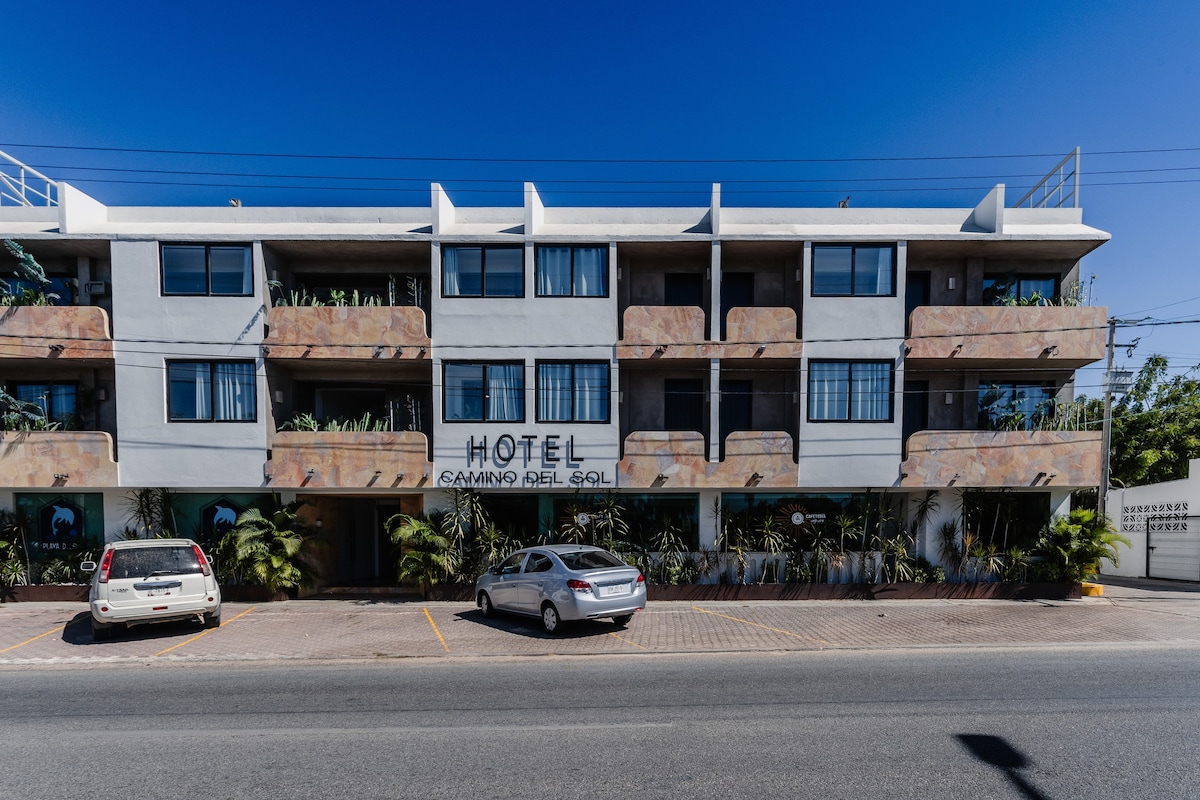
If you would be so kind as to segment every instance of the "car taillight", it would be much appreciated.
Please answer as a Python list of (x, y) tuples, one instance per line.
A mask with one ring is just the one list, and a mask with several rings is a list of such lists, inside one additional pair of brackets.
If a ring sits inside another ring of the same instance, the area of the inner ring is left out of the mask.
[(207, 576), (211, 575), (211, 569), (208, 561), (206, 557), (199, 546), (194, 544), (193, 548), (202, 570), (203, 575)]
[(567, 582), (567, 587), (576, 592), (589, 592), (591, 589), (590, 584), (585, 581), (574, 579), (569, 579)]
[(645, 579), (644, 575), (643, 575), (639, 573), (639, 574), (636, 581), (637, 584), (643, 584), (645, 583)]
[(107, 583), (109, 580), (109, 575), (113, 554), (113, 550), (109, 550), (104, 553), (99, 569), (98, 582), (101, 583)]

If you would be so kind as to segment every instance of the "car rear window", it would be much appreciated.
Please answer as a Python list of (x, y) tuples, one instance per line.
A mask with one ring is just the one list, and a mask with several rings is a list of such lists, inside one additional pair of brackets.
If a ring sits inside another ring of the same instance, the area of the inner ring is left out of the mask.
[(186, 546), (164, 546), (114, 550), (110, 570), (110, 579), (139, 578), (155, 575), (186, 574), (203, 572), (194, 549)]
[(573, 570), (580, 570), (627, 566), (624, 562), (606, 551), (578, 551), (574, 552), (560, 553), (559, 557), (567, 568)]

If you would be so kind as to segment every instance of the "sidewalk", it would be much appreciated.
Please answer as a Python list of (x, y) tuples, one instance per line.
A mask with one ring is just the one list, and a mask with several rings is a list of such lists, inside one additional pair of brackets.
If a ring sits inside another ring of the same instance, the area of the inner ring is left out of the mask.
[(0, 604), (0, 669), (63, 665), (247, 663), (278, 661), (314, 661), (647, 654), (1005, 646), (1022, 647), (1168, 644), (1200, 647), (1200, 585), (1104, 578), (1105, 596), (1071, 601), (837, 601), (694, 603), (655, 602), (625, 629), (603, 622), (578, 624), (555, 638), (542, 633), (537, 621), (511, 616), (485, 620), (471, 604), (349, 600), (307, 600), (262, 604), (226, 604), (222, 628), (206, 632), (190, 624), (144, 626), (124, 632), (111, 642), (93, 643), (85, 603)]

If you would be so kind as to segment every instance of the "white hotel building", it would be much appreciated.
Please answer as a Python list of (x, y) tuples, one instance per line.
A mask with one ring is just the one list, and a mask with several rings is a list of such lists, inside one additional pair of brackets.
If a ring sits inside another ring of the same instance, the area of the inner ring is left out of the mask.
[[(445, 506), (447, 489), (466, 486), (485, 494), (497, 524), (531, 534), (554, 524), (576, 493), (612, 491), (645, 518), (675, 518), (699, 546), (712, 547), (717, 531), (712, 504), (829, 516), (881, 491), (911, 502), (936, 492), (940, 509), (919, 532), (922, 551), (937, 560), (932, 530), (958, 513), (963, 490), (1003, 495), (1042, 515), (1066, 509), (1072, 489), (1098, 485), (1101, 451), (1099, 431), (1029, 430), (1026, 421), (1073, 397), (1076, 370), (1103, 358), (1106, 309), (1086, 306), (985, 304), (995, 297), (1058, 296), (1078, 280), (1080, 260), (1110, 236), (1083, 223), (1079, 208), (1010, 208), (999, 185), (974, 208), (749, 208), (723, 206), (717, 186), (707, 207), (547, 207), (529, 184), (521, 207), (461, 207), (436, 183), (428, 206), (388, 208), (108, 207), (67, 184), (47, 184), (48, 205), (0, 205), (0, 236), (20, 242), (53, 276), (64, 306), (5, 308), (0, 316), (0, 384), (70, 424), (56, 431), (0, 434), (0, 508), (22, 508), (48, 525), (39, 535), (49, 548), (57, 535), (50, 509), (71, 509), (80, 535), (94, 542), (123, 535), (131, 490), (164, 486), (177, 494), (178, 533), (210, 540), (229, 516), (270, 494), (309, 500), (303, 513), (336, 543), (321, 580), (328, 586), (387, 581), (392, 559), (381, 523), (399, 510), (419, 514)], [(293, 430), (292, 418), (359, 419), (368, 413), (383, 431)], [(303, 305), (304, 294), (329, 300), (342, 291), (349, 304)], [(10, 276), (16, 263), (3, 252), (0, 275)], [(380, 305), (352, 305), (355, 291)]]

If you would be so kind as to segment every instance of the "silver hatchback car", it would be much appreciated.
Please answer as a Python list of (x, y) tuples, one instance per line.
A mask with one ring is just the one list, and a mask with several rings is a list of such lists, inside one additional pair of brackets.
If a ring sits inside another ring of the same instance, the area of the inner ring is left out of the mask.
[(511, 612), (540, 618), (544, 629), (549, 633), (559, 632), (565, 622), (585, 619), (610, 618), (619, 625), (626, 625), (636, 612), (645, 608), (647, 594), (644, 576), (615, 555), (601, 548), (581, 545), (548, 545), (519, 550), (481, 576), (476, 583), (476, 602), (485, 617), (499, 611)]

